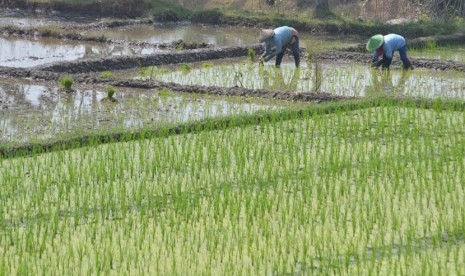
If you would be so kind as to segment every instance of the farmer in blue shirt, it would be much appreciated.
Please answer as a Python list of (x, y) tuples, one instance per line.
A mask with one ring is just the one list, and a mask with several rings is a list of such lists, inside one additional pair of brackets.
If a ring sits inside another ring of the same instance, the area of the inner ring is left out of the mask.
[(263, 29), (260, 31), (259, 42), (265, 42), (265, 51), (260, 58), (261, 63), (265, 62), (271, 59), (276, 56), (276, 67), (279, 67), (283, 58), (285, 51), (287, 47), (291, 47), (296, 67), (299, 67), (300, 63), (299, 41), (298, 32), (293, 28), (287, 26), (283, 26), (275, 29)]
[[(389, 34), (385, 36), (378, 34), (379, 35), (372, 36), (367, 43), (366, 48), (369, 51), (374, 51), (372, 67), (379, 67), (381, 64), (383, 69), (388, 69), (391, 64), (394, 52), (399, 50), (400, 57), (403, 63), (403, 69), (413, 69), (410, 61), (407, 56), (407, 48), (405, 40), (401, 35), (393, 34)], [(378, 59), (382, 56), (381, 60)]]

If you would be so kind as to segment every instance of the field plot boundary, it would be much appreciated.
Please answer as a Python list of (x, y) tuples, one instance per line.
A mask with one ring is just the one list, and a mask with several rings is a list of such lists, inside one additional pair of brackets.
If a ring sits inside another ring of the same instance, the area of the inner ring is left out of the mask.
[(115, 132), (84, 135), (77, 137), (65, 138), (50, 142), (45, 142), (33, 143), (17, 146), (0, 146), (0, 160), (3, 159), (37, 155), (49, 152), (73, 149), (100, 144), (111, 143), (124, 142), (142, 139), (160, 138), (175, 135), (191, 133), (197, 133), (205, 131), (212, 131), (236, 127), (266, 123), (273, 123), (298, 118), (335, 113), (336, 112), (345, 112), (383, 106), (387, 107), (394, 106), (452, 111), (465, 111), (465, 103), (456, 101), (449, 101), (440, 99), (434, 100), (420, 99), (422, 100), (410, 99), (379, 98), (377, 99), (363, 99), (347, 100), (343, 102), (338, 102), (328, 103), (301, 109), (286, 109), (276, 112), (259, 112), (249, 115), (234, 115), (221, 118), (205, 119), (201, 121), (167, 125), (157, 128), (147, 128), (136, 131), (126, 132)]

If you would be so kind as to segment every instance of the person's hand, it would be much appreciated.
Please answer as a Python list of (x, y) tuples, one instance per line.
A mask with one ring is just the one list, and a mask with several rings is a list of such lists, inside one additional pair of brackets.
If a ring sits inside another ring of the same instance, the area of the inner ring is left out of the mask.
[(383, 60), (382, 59), (380, 60), (376, 60), (376, 61), (374, 60), (371, 65), (372, 68), (377, 68), (383, 64)]
[(384, 58), (383, 57), (382, 64), (382, 69), (385, 70), (389, 70), (390, 64), (391, 66), (392, 59)]

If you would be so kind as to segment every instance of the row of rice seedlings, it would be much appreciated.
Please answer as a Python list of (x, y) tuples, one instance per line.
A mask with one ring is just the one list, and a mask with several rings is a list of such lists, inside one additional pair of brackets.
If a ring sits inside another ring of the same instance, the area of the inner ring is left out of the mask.
[(433, 98), (440, 97), (463, 98), (463, 88), (465, 84), (459, 73), (447, 72), (433, 72), (418, 70), (411, 72), (404, 72), (394, 69), (389, 72), (374, 70), (362, 65), (339, 65), (310, 62), (302, 68), (296, 70), (293, 64), (283, 64), (280, 69), (273, 66), (259, 66), (249, 62), (217, 66), (206, 66), (199, 68), (186, 70), (182, 69), (173, 71), (162, 69), (154, 77), (159, 81), (179, 83), (185, 85), (198, 85), (228, 87), (237, 86), (252, 89), (262, 89), (284, 91), (307, 92), (325, 92), (345, 96), (360, 97), (385, 96), (400, 96)]
[(289, 273), (362, 274), (463, 274), (465, 258), (463, 234), (465, 216), (463, 211), (465, 166), (463, 130), (465, 115), (461, 112), (418, 109), (409, 107), (377, 107), (348, 112), (339, 111), (332, 115), (307, 114), (284, 122), (272, 116), (272, 123), (121, 143), (99, 145), (23, 158), (3, 160), (0, 169), (0, 205), (2, 238), (0, 242), (0, 269), (7, 274), (72, 274), (122, 273), (133, 274), (281, 274)]
[(424, 58), (428, 59), (449, 60), (462, 63), (465, 62), (465, 47), (462, 45), (439, 45), (433, 42), (427, 45), (427, 47), (416, 49), (409, 49), (409, 55), (413, 57)]

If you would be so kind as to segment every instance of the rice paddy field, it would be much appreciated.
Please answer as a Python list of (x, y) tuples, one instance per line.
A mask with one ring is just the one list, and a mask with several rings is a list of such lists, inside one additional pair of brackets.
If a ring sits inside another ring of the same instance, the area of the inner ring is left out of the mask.
[(427, 109), (406, 104), (369, 106), (356, 110), (336, 108), (330, 113), (306, 111), (283, 118), (277, 115), (262, 123), (224, 128), (207, 128), (198, 133), (156, 137), (120, 143), (98, 144), (76, 149), (3, 160), (0, 168), (2, 228), (0, 268), (5, 274), (206, 274), (416, 274), (463, 274), (465, 258), (463, 234), (465, 219), (463, 211), (465, 166), (464, 151), (464, 113), (445, 109), (438, 102), (435, 108)]
[[(49, 72), (47, 81), (32, 79), (36, 72), (18, 70), (38, 65), (18, 61), (11, 76), (0, 80), (0, 275), (399, 275), (465, 275), (465, 123), (464, 102), (465, 84), (463, 71), (453, 69), (441, 71), (426, 67), (404, 72), (396, 65), (388, 72), (372, 69), (360, 62), (335, 63), (306, 60), (298, 71), (287, 57), (279, 69), (271, 61), (260, 67), (243, 59), (227, 59), (99, 72), (81, 77), (89, 82), (74, 84), (72, 91), (64, 92), (54, 77), (60, 73)], [(295, 102), (263, 98), (206, 95), (144, 87), (146, 83), (189, 88), (239, 88), (245, 91), (272, 91), (266, 95), (284, 93), (330, 95), (325, 101)], [(108, 31), (108, 36), (127, 40), (136, 39), (159, 42), (155, 31), (159, 26), (137, 26)], [(450, 60), (463, 63), (463, 51), (446, 47), (411, 51), (413, 57)], [(216, 45), (235, 43), (230, 36), (219, 33), (210, 36), (208, 27), (195, 26), (207, 41)], [(0, 57), (0, 62), (15, 64), (13, 52), (27, 60), (32, 57), (13, 46), (10, 53)], [(124, 83), (116, 87), (115, 100), (109, 103), (108, 83)], [(191, 37), (190, 28), (182, 26), (175, 39)], [(47, 50), (27, 38), (25, 48)], [(57, 46), (54, 52), (61, 54), (69, 46)], [(77, 55), (91, 54), (80, 47)], [(243, 38), (246, 42), (255, 36), (248, 33)], [(22, 45), (8, 39), (5, 45)], [(234, 37), (241, 33), (241, 28), (234, 28)], [(330, 43), (334, 48), (339, 42), (334, 38)], [(106, 49), (114, 44), (90, 49)]]
[(132, 132), (145, 128), (151, 128), (221, 117), (234, 115), (249, 114), (259, 111), (285, 108), (289, 103), (278, 103), (264, 100), (251, 102), (248, 98), (225, 98), (173, 92), (166, 89), (157, 90), (117, 88), (114, 98), (118, 101), (114, 103), (105, 101), (107, 94), (105, 86), (76, 86), (74, 93), (63, 93), (58, 85), (44, 82), (40, 83), (24, 80), (4, 81), (0, 86), (0, 145), (4, 147), (46, 142), (57, 141), (67, 138), (99, 133)]
[(462, 72), (446, 71), (446, 72), (421, 69), (407, 72), (394, 68), (389, 72), (384, 72), (377, 70), (373, 70), (365, 65), (350, 63), (343, 64), (333, 63), (319, 63), (309, 62), (302, 65), (297, 71), (292, 60), (288, 60), (282, 64), (280, 68), (275, 68), (273, 62), (260, 67), (253, 63), (243, 60), (235, 59), (231, 60), (210, 62), (201, 62), (190, 65), (186, 64), (175, 66), (168, 66), (150, 67), (129, 73), (125, 71), (124, 76), (131, 76), (136, 79), (152, 79), (165, 82), (171, 82), (186, 85), (202, 84), (200, 85), (227, 87), (236, 86), (251, 89), (261, 89), (281, 91), (308, 92), (324, 92), (347, 97), (381, 97), (388, 96), (392, 97), (465, 99), (465, 80)]

